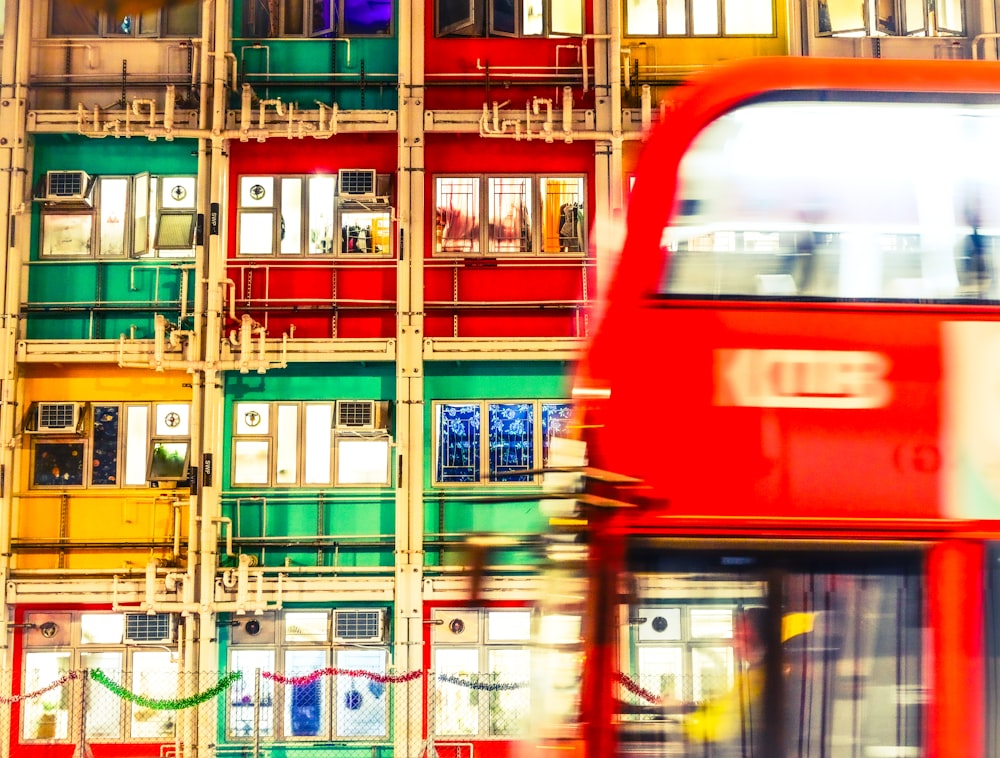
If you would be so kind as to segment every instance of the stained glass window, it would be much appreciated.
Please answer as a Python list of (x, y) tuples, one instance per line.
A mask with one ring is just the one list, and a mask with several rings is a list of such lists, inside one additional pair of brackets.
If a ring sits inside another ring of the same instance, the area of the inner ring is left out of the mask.
[(438, 441), (436, 459), (436, 481), (444, 483), (451, 482), (478, 482), (480, 478), (480, 433), (482, 410), (479, 404), (441, 404), (437, 406), (437, 419)]
[[(538, 461), (547, 459), (551, 439), (564, 431), (571, 414), (571, 403), (564, 401), (495, 401), (440, 402), (435, 404), (435, 484), (484, 482), (517, 483), (534, 482)], [(488, 427), (484, 435), (481, 429), (482, 415), (486, 414)], [(537, 425), (541, 418), (541, 430)]]
[(489, 408), (489, 451), (490, 461), (489, 476), (491, 480), (499, 479), (505, 481), (523, 482), (532, 480), (532, 475), (509, 476), (513, 472), (533, 469), (534, 460), (534, 408), (532, 403), (490, 403)]

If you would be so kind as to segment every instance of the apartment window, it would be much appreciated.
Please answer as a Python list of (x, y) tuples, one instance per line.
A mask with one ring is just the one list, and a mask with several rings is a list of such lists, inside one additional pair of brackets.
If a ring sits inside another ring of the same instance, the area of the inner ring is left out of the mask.
[(342, 170), (335, 175), (285, 176), (241, 176), (239, 184), (239, 196), (237, 253), (242, 256), (310, 257), (315, 256), (388, 256), (391, 252), (390, 227), (391, 209), (386, 195), (378, 192), (387, 189), (388, 177), (380, 178), (372, 170)]
[(435, 177), (435, 253), (442, 255), (473, 256), (582, 254), (586, 248), (587, 213), (584, 198), (584, 178), (579, 176), (506, 175), (464, 175)]
[(435, 723), (437, 734), (450, 737), (511, 737), (525, 734), (531, 702), (527, 678), (531, 668), (531, 654), (529, 647), (533, 613), (527, 608), (505, 609), (437, 609), (432, 612), (432, 648), (433, 670), (436, 676)]
[(390, 463), (393, 446), (388, 428), (388, 401), (342, 400), (321, 402), (239, 402), (234, 404), (232, 469), (232, 483), (235, 487), (268, 486), (387, 486), (390, 482)]
[(436, 35), (440, 37), (489, 37), (493, 36), (516, 37), (535, 37), (583, 34), (583, 3), (579, 0), (487, 0), (481, 3), (470, 0), (436, 0)]
[(776, 34), (774, 0), (625, 0), (625, 27), (627, 36), (772, 36)]
[[(388, 689), (383, 680), (388, 668), (386, 608), (338, 608), (331, 610), (287, 610), (276, 616), (266, 614), (248, 621), (243, 619), (233, 628), (229, 668), (244, 675), (228, 690), (231, 698), (228, 710), (227, 735), (236, 740), (264, 737), (285, 740), (367, 740), (388, 738)], [(349, 672), (364, 672), (373, 676), (339, 674), (317, 675), (328, 668)], [(280, 676), (262, 677), (277, 671)], [(308, 681), (288, 682), (297, 677)]]
[(293, 37), (344, 37), (387, 36), (392, 33), (392, 19), (393, 5), (389, 2), (371, 2), (367, 0), (248, 0), (244, 7), (243, 26), (243, 36), (256, 38)]
[(965, 32), (962, 0), (873, 0), (869, 3), (860, 4), (845, 0), (818, 0), (818, 33), (822, 36), (913, 36), (917, 37), (938, 36), (963, 36)]
[[(44, 691), (39, 697), (26, 699), (22, 705), (22, 740), (70, 743), (75, 733), (74, 719), (82, 718), (85, 739), (103, 742), (173, 739), (176, 729), (175, 712), (152, 709), (142, 704), (125, 701), (109, 689), (94, 681), (84, 691), (82, 678), (68, 679), (70, 672), (99, 669), (109, 682), (153, 700), (169, 700), (177, 697), (178, 665), (170, 615), (149, 616), (166, 632), (148, 647), (128, 635), (128, 617), (138, 614), (39, 611), (26, 613), (24, 669), (24, 691)], [(51, 689), (45, 688), (65, 678), (64, 683)]]
[(550, 441), (565, 429), (571, 412), (571, 404), (565, 401), (480, 400), (476, 401), (440, 401), (433, 404), (434, 422), (435, 484), (460, 484), (508, 482), (513, 483), (535, 482), (536, 478), (531, 472), (540, 464), (547, 465)]
[(103, 259), (128, 257), (159, 258), (193, 257), (197, 226), (196, 177), (192, 175), (170, 176), (154, 176), (145, 173), (128, 176), (105, 175), (92, 177), (80, 171), (50, 171), (41, 179), (35, 198), (43, 204), (41, 219), (40, 258), (45, 259)]
[(37, 402), (30, 405), (23, 430), (32, 438), (31, 486), (38, 488), (111, 487), (145, 487), (151, 483), (186, 481), (190, 457), (190, 406), (185, 403), (111, 403)]
[(96, 5), (91, 6), (80, 3), (76, 0), (49, 0), (49, 37), (79, 36), (102, 37), (135, 37), (198, 36), (200, 29), (200, 16), (201, 4), (196, 2), (166, 3), (162, 9), (154, 9), (128, 14), (99, 12)]

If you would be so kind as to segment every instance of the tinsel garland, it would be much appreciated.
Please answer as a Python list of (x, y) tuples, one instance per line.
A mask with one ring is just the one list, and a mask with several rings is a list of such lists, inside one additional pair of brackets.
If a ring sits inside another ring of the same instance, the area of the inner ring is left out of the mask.
[(25, 693), (11, 696), (0, 696), (0, 704), (10, 704), (36, 698), (71, 681), (79, 678), (79, 673), (75, 671), (70, 671), (59, 679), (42, 688), (29, 693)]
[(481, 691), (517, 690), (527, 687), (529, 683), (491, 683), (474, 681), (456, 676), (443, 674), (438, 676), (439, 681)]
[(418, 670), (398, 675), (385, 675), (370, 671), (357, 669), (341, 669), (328, 667), (314, 671), (306, 675), (289, 677), (276, 672), (262, 672), (261, 677), (272, 680), (279, 684), (297, 686), (312, 683), (324, 676), (342, 675), (359, 678), (364, 678), (383, 684), (393, 684), (411, 681), (422, 676), (422, 671)]
[(615, 677), (616, 681), (622, 685), (626, 690), (649, 703), (656, 704), (660, 703), (661, 699), (650, 691), (645, 689), (622, 672), (616, 672)]
[(143, 707), (155, 710), (180, 710), (190, 708), (205, 702), (216, 696), (242, 677), (242, 673), (238, 671), (225, 674), (216, 685), (198, 694), (184, 698), (156, 700), (133, 693), (111, 680), (99, 669), (90, 669), (90, 678), (98, 682), (115, 694), (124, 699)]

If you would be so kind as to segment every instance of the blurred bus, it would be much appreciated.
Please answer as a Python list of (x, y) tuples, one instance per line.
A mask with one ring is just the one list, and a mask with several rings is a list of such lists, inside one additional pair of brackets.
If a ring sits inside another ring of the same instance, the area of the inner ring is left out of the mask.
[[(720, 65), (680, 87), (644, 147), (629, 201), (627, 233), (597, 331), (574, 380), (580, 439), (560, 441), (558, 461), (586, 465), (583, 491), (575, 501), (553, 500), (552, 582), (542, 612), (533, 709), (543, 730), (542, 746), (578, 756), (962, 758), (997, 754), (1000, 527), (1000, 65), (985, 62), (783, 58)], [(755, 653), (746, 644), (747, 628), (755, 628)]]

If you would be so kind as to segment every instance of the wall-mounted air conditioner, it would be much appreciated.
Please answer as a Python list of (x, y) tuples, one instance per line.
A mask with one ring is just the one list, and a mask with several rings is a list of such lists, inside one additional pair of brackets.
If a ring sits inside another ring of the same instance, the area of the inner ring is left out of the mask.
[(46, 172), (40, 198), (48, 203), (91, 204), (91, 178), (86, 172), (78, 170), (54, 170)]
[(76, 402), (38, 402), (33, 404), (32, 408), (29, 413), (25, 431), (40, 434), (77, 434), (84, 404)]
[(353, 432), (387, 430), (389, 425), (389, 413), (390, 405), (389, 401), (357, 400), (343, 400), (336, 403), (335, 428), (340, 432)]
[(125, 642), (129, 644), (167, 644), (173, 641), (173, 614), (125, 613)]
[(369, 199), (374, 200), (376, 196), (376, 173), (374, 169), (339, 169), (338, 174), (337, 192), (340, 198), (357, 199)]
[(364, 608), (362, 609), (334, 609), (333, 614), (333, 642), (344, 643), (383, 642), (385, 638), (385, 608)]

